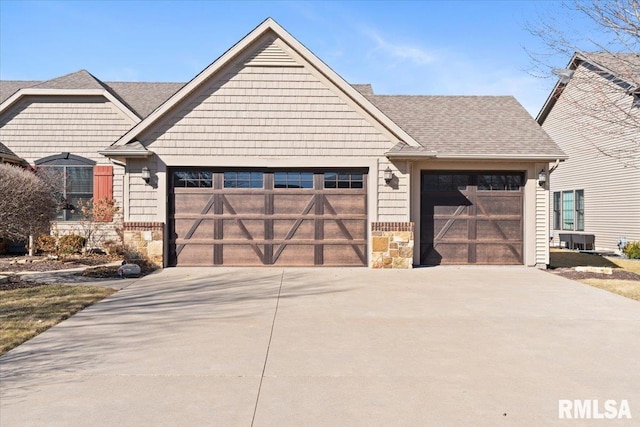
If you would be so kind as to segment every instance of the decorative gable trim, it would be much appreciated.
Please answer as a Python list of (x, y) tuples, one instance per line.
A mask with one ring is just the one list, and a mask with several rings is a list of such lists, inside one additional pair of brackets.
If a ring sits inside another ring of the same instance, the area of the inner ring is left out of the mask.
[(297, 62), (284, 50), (276, 43), (274, 38), (268, 38), (258, 49), (243, 62), (243, 66), (256, 67), (272, 66), (283, 67), (303, 67), (303, 65)]

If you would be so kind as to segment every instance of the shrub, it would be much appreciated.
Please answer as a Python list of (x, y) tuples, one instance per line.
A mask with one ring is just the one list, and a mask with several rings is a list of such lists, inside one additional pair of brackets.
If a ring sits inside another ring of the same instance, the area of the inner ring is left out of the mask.
[(119, 210), (114, 199), (106, 198), (101, 198), (103, 199), (93, 200), (92, 207), (90, 213), (93, 217), (93, 221), (98, 222), (111, 222), (114, 216)]
[(58, 249), (60, 253), (65, 254), (72, 254), (81, 253), (86, 241), (82, 236), (74, 234), (66, 235), (60, 237), (58, 243)]
[(52, 186), (52, 182), (45, 176), (40, 177), (29, 170), (7, 164), (0, 163), (0, 235), (6, 238), (18, 241), (39, 233), (45, 233), (49, 228), (50, 221), (54, 216), (56, 209), (56, 194)]
[(630, 259), (640, 259), (640, 241), (634, 241), (636, 242), (631, 242), (626, 245), (623, 250), (624, 254)]
[(36, 249), (38, 252), (49, 253), (55, 253), (56, 251), (57, 241), (56, 237), (46, 234), (41, 234), (36, 237), (35, 242)]
[(113, 256), (117, 256), (121, 258), (125, 258), (128, 251), (127, 247), (123, 244), (113, 240), (108, 240), (104, 242), (104, 248), (108, 255)]

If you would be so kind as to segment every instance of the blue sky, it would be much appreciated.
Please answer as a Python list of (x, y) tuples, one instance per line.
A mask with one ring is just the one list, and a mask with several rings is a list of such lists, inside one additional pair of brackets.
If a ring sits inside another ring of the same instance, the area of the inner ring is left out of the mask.
[[(514, 95), (534, 117), (542, 105), (555, 81), (551, 78), (542, 79), (529, 74), (532, 64), (525, 48), (537, 50), (541, 43), (525, 29), (526, 25), (537, 20), (540, 14), (554, 13), (561, 6), (556, 2), (527, 1), (393, 2), (310, 2), (288, 1), (273, 2), (153, 1), (106, 1), (36, 2), (0, 0), (0, 78), (6, 80), (45, 80), (82, 69), (87, 70), (103, 81), (188, 81), (269, 16), (275, 20), (350, 83), (372, 83), (377, 94), (478, 95)], [(564, 66), (569, 58), (555, 58), (558, 67)]]

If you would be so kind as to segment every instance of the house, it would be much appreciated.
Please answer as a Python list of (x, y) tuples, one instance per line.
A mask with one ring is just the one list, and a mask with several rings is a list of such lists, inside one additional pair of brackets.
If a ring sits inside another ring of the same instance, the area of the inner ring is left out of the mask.
[(550, 185), (552, 229), (553, 242), (560, 245), (560, 234), (571, 235), (591, 235), (595, 237), (595, 248), (599, 250), (617, 250), (620, 241), (640, 241), (640, 54), (576, 53), (571, 59), (566, 69), (558, 72), (566, 74), (557, 83), (537, 117), (537, 121), (569, 157), (553, 171)]
[[(566, 156), (513, 97), (376, 96), (370, 85), (350, 85), (272, 19), (266, 20), (186, 84), (102, 82), (84, 70), (46, 82), (4, 82), (16, 90), (3, 90), (0, 108), (0, 141), (36, 166), (65, 168), (71, 182), (66, 199), (113, 197), (120, 207), (125, 243), (134, 245), (164, 266), (228, 265), (370, 266), (376, 268), (406, 268), (416, 265), (447, 264), (514, 264), (543, 267), (548, 264), (548, 193), (544, 179), (549, 164)], [(73, 224), (73, 211), (58, 221)]]

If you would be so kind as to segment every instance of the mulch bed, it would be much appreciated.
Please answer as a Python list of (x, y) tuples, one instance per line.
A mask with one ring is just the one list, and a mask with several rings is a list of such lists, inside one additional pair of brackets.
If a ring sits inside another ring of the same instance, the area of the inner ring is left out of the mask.
[[(120, 266), (103, 266), (88, 268), (82, 272), (77, 274), (84, 277), (99, 278), (113, 278), (118, 277), (117, 271)], [(141, 269), (140, 277), (144, 276), (158, 269), (158, 267), (151, 263), (147, 261), (143, 260), (135, 260), (131, 262), (138, 264)]]
[(640, 281), (640, 275), (620, 269), (613, 269), (611, 275), (602, 273), (582, 272), (575, 271), (574, 269), (568, 268), (558, 268), (553, 270), (549, 270), (549, 272), (574, 280), (592, 279), (590, 278), (609, 280), (621, 280)]

